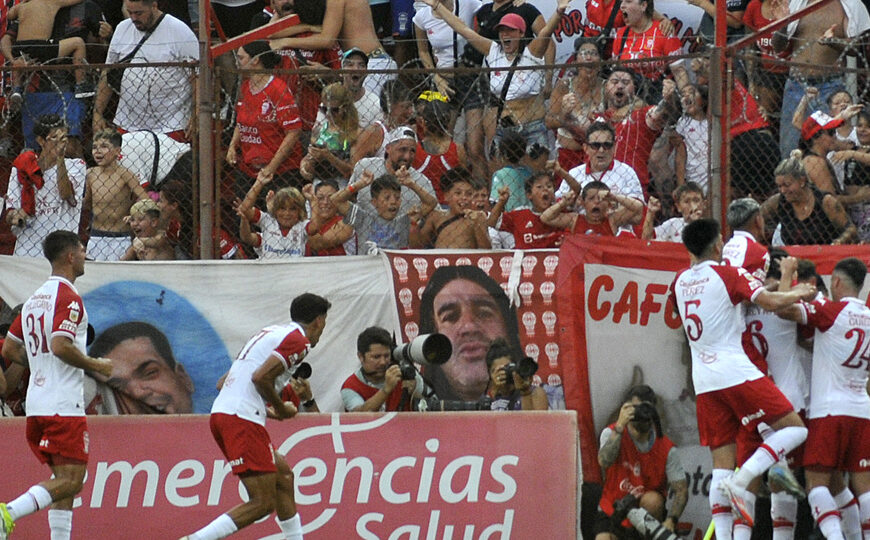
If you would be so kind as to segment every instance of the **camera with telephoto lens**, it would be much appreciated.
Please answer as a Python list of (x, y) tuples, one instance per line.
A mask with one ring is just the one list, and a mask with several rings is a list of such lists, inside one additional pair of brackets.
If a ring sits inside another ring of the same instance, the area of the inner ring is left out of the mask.
[(513, 374), (517, 373), (521, 379), (528, 380), (536, 373), (538, 366), (536, 362), (531, 357), (523, 357), (518, 363), (514, 362), (510, 362), (503, 367), (506, 377), (506, 382), (510, 384), (513, 382)]
[(418, 411), (433, 411), (437, 412), (450, 411), (487, 411), (491, 410), (492, 400), (489, 396), (482, 396), (478, 401), (442, 400), (436, 396), (432, 396), (426, 400), (421, 400), (418, 406)]
[(308, 379), (312, 374), (312, 368), (310, 364), (306, 362), (303, 362), (298, 365), (293, 373), (293, 377), (299, 379)]
[(393, 350), (391, 363), (399, 366), (401, 371), (403, 380), (414, 380), (418, 371), (414, 364), (431, 365), (439, 365), (445, 363), (450, 357), (452, 353), (452, 345), (449, 339), (444, 334), (434, 333), (418, 336), (409, 343), (395, 346)]
[(634, 412), (632, 421), (639, 422), (652, 422), (658, 415), (658, 414), (654, 406), (648, 402), (642, 402), (634, 406)]

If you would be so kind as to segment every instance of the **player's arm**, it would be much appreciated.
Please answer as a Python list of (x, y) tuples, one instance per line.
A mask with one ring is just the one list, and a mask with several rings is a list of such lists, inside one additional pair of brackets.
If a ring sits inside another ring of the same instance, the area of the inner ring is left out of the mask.
[(754, 298), (753, 302), (764, 310), (777, 312), (792, 305), (799, 301), (805, 296), (815, 293), (815, 287), (804, 283), (800, 283), (787, 292), (776, 291), (774, 292), (763, 290)]
[(277, 419), (283, 419), (290, 418), (295, 415), (297, 411), (295, 406), (291, 403), (286, 403), (283, 401), (275, 388), (275, 380), (287, 369), (283, 360), (276, 353), (272, 353), (268, 358), (252, 375), (251, 379), (257, 391), (264, 400), (271, 405)]
[(88, 356), (80, 351), (76, 346), (72, 339), (66, 336), (56, 335), (51, 338), (50, 345), (51, 352), (62, 361), (73, 367), (88, 371), (92, 371), (110, 378), (112, 371), (112, 364), (110, 359), (104, 358), (96, 358)]

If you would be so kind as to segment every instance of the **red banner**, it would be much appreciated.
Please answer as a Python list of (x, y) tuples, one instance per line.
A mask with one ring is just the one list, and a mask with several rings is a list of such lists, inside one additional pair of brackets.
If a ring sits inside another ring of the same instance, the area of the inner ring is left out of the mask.
[[(274, 446), (286, 455), (296, 477), (296, 499), (306, 539), (360, 538), (365, 540), (427, 538), (505, 539), (512, 538), (575, 538), (577, 527), (577, 428), (574, 414), (527, 413), (440, 413), (299, 415), (291, 420), (267, 424)], [(209, 432), (207, 416), (165, 417), (88, 417), (91, 457), (84, 488), (76, 500), (73, 538), (176, 538), (195, 531), (242, 500), (244, 490), (221, 455)], [(0, 419), (0, 455), (6, 456), (0, 499), (7, 502), (50, 475), (49, 468), (39, 464), (25, 443), (24, 419)], [(46, 512), (24, 518), (16, 525), (15, 538), (49, 538)], [(234, 538), (280, 538), (277, 524), (271, 517), (237, 534)]]

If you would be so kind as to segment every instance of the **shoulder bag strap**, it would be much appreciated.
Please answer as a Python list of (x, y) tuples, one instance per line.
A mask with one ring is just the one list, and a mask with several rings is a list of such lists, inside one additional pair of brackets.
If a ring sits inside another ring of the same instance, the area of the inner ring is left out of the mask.
[(138, 51), (150, 37), (157, 28), (162, 21), (166, 14), (167, 13), (162, 13), (154, 25), (148, 30), (147, 30), (143, 36), (137, 44), (132, 51), (118, 61), (117, 63), (126, 63), (133, 59)]
[(497, 110), (496, 125), (500, 120), (505, 106), (506, 98), (510, 84), (514, 74), (514, 69), (517, 65), (525, 49), (520, 48), (510, 67), (501, 92)]

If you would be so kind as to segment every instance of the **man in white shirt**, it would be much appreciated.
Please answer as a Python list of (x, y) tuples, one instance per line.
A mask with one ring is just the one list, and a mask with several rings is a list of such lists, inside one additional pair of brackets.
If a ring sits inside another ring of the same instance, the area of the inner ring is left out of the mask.
[(210, 422), (212, 434), (235, 474), (239, 476), (250, 499), (221, 515), (205, 527), (185, 538), (189, 540), (215, 540), (226, 537), (275, 511), (284, 538), (302, 538), (301, 520), (296, 510), (291, 472), (283, 456), (274, 450), (265, 427), (267, 417), (282, 420), (293, 417), (298, 411), (293, 403), (283, 401), (278, 391), (290, 381), (295, 370), (312, 347), (316, 346), (324, 330), (330, 303), (321, 297), (308, 292), (295, 297), (290, 306), (291, 323), (267, 326), (251, 338), (241, 351), (222, 381), (221, 390), (212, 407)]
[[(114, 123), (125, 131), (148, 130), (166, 134), (182, 142), (189, 132), (192, 118), (192, 97), (194, 93), (194, 71), (188, 68), (176, 67), (163, 67), (141, 68), (130, 67), (123, 70), (119, 89), (110, 88), (105, 70), (100, 80), (93, 113), (93, 127), (95, 132), (109, 126), (103, 115), (112, 91), (119, 91), (120, 96)], [(196, 62), (199, 58), (199, 42), (189, 27), (177, 18), (161, 12), (156, 0), (124, 0), (124, 7), (131, 16), (119, 24), (111, 38), (106, 64), (133, 64), (167, 62)]]
[(51, 276), (24, 304), (21, 312), (10, 328), (2, 348), (3, 357), (29, 366), (31, 372), (26, 405), (28, 443), (38, 460), (51, 468), (53, 477), (31, 487), (23, 494), (7, 504), (0, 503), (0, 539), (5, 540), (14, 528), (18, 519), (50, 506), (48, 518), (52, 539), (69, 539), (71, 534), (73, 501), (82, 488), (88, 460), (88, 436), (84, 396), (85, 369), (108, 377), (112, 373), (112, 362), (104, 358), (93, 358), (85, 354), (88, 329), (88, 317), (81, 298), (74, 286), (75, 279), (84, 274), (85, 249), (75, 232), (59, 230), (50, 233), (44, 240), (44, 254), (51, 264)]
[[(721, 264), (723, 243), (718, 221), (701, 218), (687, 225), (682, 234), (683, 242), (690, 254), (692, 266), (678, 274), (670, 287), (675, 309), (680, 315), (692, 354), (692, 378), (697, 398), (698, 422), (701, 444), (711, 448), (713, 467), (709, 498), (717, 539), (731, 539), (733, 524), (732, 510), (752, 527), (753, 517), (745, 504), (746, 487), (784, 455), (800, 445), (806, 438), (807, 430), (789, 402), (770, 380), (755, 367), (743, 350), (741, 335), (745, 329), (741, 301), (747, 300), (767, 310), (774, 311), (789, 306), (809, 294), (815, 294), (815, 288), (802, 283), (787, 293), (766, 291), (762, 283), (743, 269)], [(736, 462), (735, 440), (740, 429), (756, 429), (761, 421), (775, 430), (736, 473), (732, 472)]]

